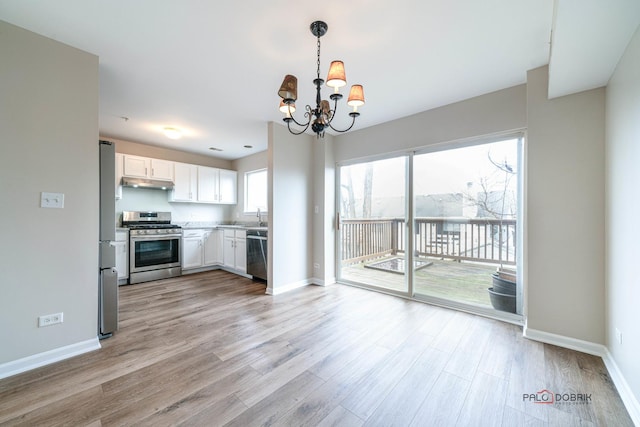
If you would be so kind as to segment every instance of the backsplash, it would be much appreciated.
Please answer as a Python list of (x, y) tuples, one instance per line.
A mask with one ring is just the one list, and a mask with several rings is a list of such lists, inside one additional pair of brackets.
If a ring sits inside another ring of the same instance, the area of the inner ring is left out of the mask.
[(172, 213), (172, 222), (177, 223), (193, 222), (212, 223), (221, 223), (230, 221), (235, 205), (221, 205), (194, 203), (168, 203), (168, 192), (164, 190), (124, 187), (122, 193), (122, 199), (116, 201), (116, 224), (121, 224), (122, 216), (122, 211), (164, 211)]

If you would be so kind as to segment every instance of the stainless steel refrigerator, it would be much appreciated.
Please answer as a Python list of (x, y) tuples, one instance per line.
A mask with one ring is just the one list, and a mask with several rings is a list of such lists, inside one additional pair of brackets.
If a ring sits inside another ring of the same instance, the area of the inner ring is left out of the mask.
[(117, 272), (115, 268), (116, 254), (115, 241), (115, 146), (110, 141), (99, 141), (100, 171), (100, 206), (99, 255), (99, 304), (98, 337), (101, 339), (109, 337), (118, 329), (118, 291)]

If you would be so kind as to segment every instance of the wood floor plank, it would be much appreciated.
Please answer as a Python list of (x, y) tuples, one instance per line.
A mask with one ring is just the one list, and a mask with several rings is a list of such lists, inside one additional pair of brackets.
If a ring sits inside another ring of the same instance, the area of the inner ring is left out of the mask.
[(504, 427), (547, 427), (548, 423), (539, 419), (519, 411), (509, 406), (505, 406), (501, 426)]
[(544, 404), (537, 404), (529, 400), (525, 400), (523, 396), (537, 393), (539, 391), (549, 388), (546, 375), (544, 349), (544, 344), (524, 338), (521, 334), (516, 334), (512, 351), (513, 356), (506, 401), (506, 405), (530, 416), (545, 422), (547, 421), (547, 412)]
[(382, 361), (386, 360), (390, 350), (381, 346), (374, 345), (366, 348), (366, 356), (359, 360), (354, 360), (346, 365), (322, 386), (304, 398), (279, 420), (277, 424), (288, 426), (315, 426), (331, 414), (347, 396), (359, 387), (360, 381), (376, 368)]
[(252, 406), (227, 424), (230, 427), (247, 427), (265, 425), (272, 425), (279, 419), (292, 407), (307, 395), (324, 384), (324, 381), (307, 371), (305, 371)]
[(492, 325), (487, 319), (478, 318), (474, 318), (462, 337), (458, 345), (448, 360), (445, 370), (452, 374), (471, 381), (475, 375), (479, 365), (482, 360), (485, 349), (490, 341)]
[(471, 382), (446, 372), (441, 372), (440, 376), (427, 395), (423, 402), (420, 406), (410, 425), (412, 427), (421, 427), (426, 425), (433, 426), (455, 426), (458, 418), (467, 397)]
[[(557, 396), (589, 393), (584, 384), (581, 375), (574, 368), (578, 366), (576, 352), (566, 349), (551, 345), (545, 345), (544, 349), (545, 353), (545, 368), (547, 372), (547, 376), (549, 389)], [(592, 423), (595, 419), (591, 404), (574, 404), (570, 401), (566, 402), (557, 400), (553, 408), (562, 412), (566, 412), (585, 422)]]
[(425, 350), (427, 346), (432, 340), (429, 336), (417, 333), (408, 338), (403, 345), (392, 352), (386, 360), (381, 362), (377, 368), (373, 370), (359, 382), (356, 390), (349, 395), (341, 404), (346, 409), (363, 419), (368, 419), (380, 404), (392, 390)]
[(363, 425), (363, 421), (359, 418), (347, 410), (340, 406), (338, 406), (326, 417), (317, 424), (317, 427), (359, 427)]
[(440, 350), (428, 348), (411, 367), (367, 420), (366, 426), (408, 426), (414, 418), (420, 406), (424, 401), (447, 363), (448, 355)]
[[(563, 426), (567, 425), (632, 426), (632, 422), (600, 358), (524, 339), (519, 327), (350, 286), (305, 287), (277, 296), (265, 295), (265, 284), (219, 270), (158, 281), (120, 287), (120, 328), (112, 338), (101, 341), (102, 349), (0, 380), (0, 425), (22, 426), (87, 425), (93, 426), (136, 425), (183, 425), (187, 426), (248, 425), (308, 426), (325, 425), (481, 425), (481, 421), (495, 425)], [(543, 405), (525, 401), (523, 394), (545, 390), (592, 393), (589, 405)]]
[(479, 372), (474, 378), (458, 419), (456, 425), (461, 426), (475, 426), (480, 425), (488, 427), (494, 426), (499, 427), (502, 425), (507, 389), (507, 381), (501, 378), (481, 372)]

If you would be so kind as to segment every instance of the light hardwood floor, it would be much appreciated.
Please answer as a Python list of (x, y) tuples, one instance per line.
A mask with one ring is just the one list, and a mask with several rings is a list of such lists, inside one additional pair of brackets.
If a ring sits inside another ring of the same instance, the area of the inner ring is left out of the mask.
[[(121, 287), (120, 329), (113, 338), (101, 341), (103, 349), (0, 381), (0, 425), (68, 425), (75, 426), (148, 425), (247, 426), (258, 425), (431, 426), (435, 425), (506, 426), (633, 426), (600, 358), (524, 339), (520, 327), (349, 286), (310, 286), (274, 297), (265, 295), (265, 285), (218, 270), (174, 279)], [(583, 393), (592, 396), (587, 404), (538, 404), (523, 400), (523, 394), (534, 394), (544, 388), (558, 394)]]

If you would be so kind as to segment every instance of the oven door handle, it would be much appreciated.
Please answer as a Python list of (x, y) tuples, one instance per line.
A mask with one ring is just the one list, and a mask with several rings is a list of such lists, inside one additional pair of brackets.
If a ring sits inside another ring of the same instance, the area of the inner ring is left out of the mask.
[(131, 236), (130, 240), (134, 241), (153, 240), (170, 240), (178, 238), (180, 238), (183, 236), (180, 234), (168, 234), (166, 235), (141, 235)]

